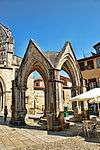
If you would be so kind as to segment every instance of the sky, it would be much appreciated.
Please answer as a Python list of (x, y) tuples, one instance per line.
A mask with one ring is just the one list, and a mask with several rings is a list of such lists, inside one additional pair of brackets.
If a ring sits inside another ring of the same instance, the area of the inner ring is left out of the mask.
[(24, 54), (29, 41), (29, 39), (31, 39), (35, 40), (37, 44), (41, 47), (42, 50), (47, 51), (57, 51), (63, 48), (64, 44), (66, 41), (70, 41), (74, 50), (75, 54), (77, 58), (78, 59), (82, 58), (85, 54), (85, 56), (89, 56), (92, 50), (94, 53), (93, 45), (100, 41), (100, 0), (0, 0), (0, 22), (4, 24), (6, 26), (10, 28), (13, 34), (15, 42), (15, 51), (16, 55), (23, 56)]

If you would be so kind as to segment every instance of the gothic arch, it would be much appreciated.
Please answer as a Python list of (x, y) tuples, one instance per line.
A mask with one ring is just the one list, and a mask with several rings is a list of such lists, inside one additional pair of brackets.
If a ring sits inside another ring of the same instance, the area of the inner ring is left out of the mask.
[(48, 129), (53, 129), (56, 120), (59, 116), (60, 112), (64, 111), (63, 110), (62, 90), (62, 86), (63, 84), (61, 80), (60, 79), (60, 70), (62, 69), (66, 71), (72, 79), (74, 95), (81, 92), (80, 88), (82, 84), (81, 80), (82, 78), (78, 65), (76, 58), (71, 45), (68, 41), (62, 50), (59, 54), (54, 53), (50, 53), (50, 55), (46, 54), (44, 54), (38, 46), (31, 39), (30, 41), (20, 67), (16, 74), (15, 80), (13, 81), (12, 92), (12, 116), (11, 121), (12, 123), (17, 124), (25, 123), (26, 108), (25, 105), (25, 92), (27, 88), (27, 79), (30, 74), (35, 70), (39, 72), (44, 80), (46, 88), (45, 97), (46, 113), (49, 117), (48, 118), (52, 116), (52, 121), (48, 120)]
[(13, 53), (13, 39), (11, 31), (6, 27), (0, 23), (0, 63), (1, 63), (5, 65), (6, 64), (11, 65), (12, 61), (11, 63), (11, 59), (10, 61), (9, 58), (8, 52), (11, 56)]
[(2, 111), (4, 107), (5, 104), (6, 106), (6, 94), (5, 96), (6, 92), (6, 87), (4, 81), (2, 77), (0, 77), (0, 111)]
[(19, 84), (21, 84), (26, 87), (26, 81), (28, 77), (30, 74), (31, 73), (36, 70), (37, 71), (40, 73), (43, 78), (45, 82), (49, 80), (50, 78), (50, 76), (49, 69), (53, 67), (49, 60), (48, 61), (45, 55), (41, 50), (36, 44), (35, 42), (32, 42), (32, 40), (30, 40), (27, 50), (24, 56), (24, 58), (21, 64), (18, 74), (18, 80)]
[(66, 42), (63, 49), (62, 50), (58, 55), (57, 58), (57, 62), (55, 63), (55, 67), (59, 70), (63, 69), (64, 71), (68, 73), (68, 74), (71, 79), (73, 85), (73, 89), (74, 91), (73, 96), (77, 95), (75, 94), (80, 94), (80, 92), (82, 92), (81, 86), (82, 88), (82, 81), (81, 83), (82, 76), (80, 71), (79, 66), (77, 62), (77, 59), (76, 58), (70, 42)]
[[(17, 74), (16, 75), (15, 81), (13, 83), (13, 96), (12, 105), (14, 106), (14, 110), (12, 107), (13, 116), (15, 117), (14, 113), (15, 114), (16, 112), (16, 118), (17, 122), (19, 120), (23, 122), (26, 114), (25, 99), (25, 94), (27, 87), (27, 80), (29, 75), (34, 71), (38, 71), (41, 75), (44, 80), (44, 81), (46, 88), (45, 96), (46, 98), (45, 102), (46, 104), (46, 110), (47, 112), (50, 108), (49, 94), (47, 86), (49, 85), (49, 81), (51, 77), (50, 75), (50, 71), (53, 66), (52, 65), (49, 60), (48, 61), (45, 55), (41, 50), (35, 43), (30, 40), (25, 54), (20, 67)], [(20, 114), (23, 114), (22, 119), (22, 121)]]
[(6, 91), (6, 86), (4, 81), (2, 77), (0, 75), (0, 82), (2, 85), (3, 91)]
[(12, 38), (12, 34), (9, 28), (8, 28), (2, 24), (0, 22), (0, 31), (3, 32), (1, 33), (5, 35), (6, 39), (8, 38)]

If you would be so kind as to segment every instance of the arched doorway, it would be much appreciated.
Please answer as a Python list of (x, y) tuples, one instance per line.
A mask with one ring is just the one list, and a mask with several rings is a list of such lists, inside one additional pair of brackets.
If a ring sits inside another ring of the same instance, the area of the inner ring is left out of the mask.
[(34, 83), (34, 87), (32, 88), (34, 88), (33, 92), (34, 98), (34, 104), (33, 102), (34, 106), (34, 114), (37, 114), (42, 113), (40, 114), (44, 113), (45, 109), (45, 92), (46, 88), (45, 87), (45, 83), (41, 75), (36, 71), (34, 73), (33, 71)]
[(45, 89), (45, 83), (41, 75), (36, 70), (32, 72), (29, 76), (27, 80), (27, 89), (25, 93), (25, 103), (27, 111), (27, 113), (25, 119), (26, 124), (31, 125), (33, 125), (35, 122), (34, 123), (35, 119), (37, 123), (37, 118), (39, 121), (39, 118), (43, 117), (45, 114), (45, 103), (46, 105), (45, 99), (46, 101), (45, 96), (46, 87)]

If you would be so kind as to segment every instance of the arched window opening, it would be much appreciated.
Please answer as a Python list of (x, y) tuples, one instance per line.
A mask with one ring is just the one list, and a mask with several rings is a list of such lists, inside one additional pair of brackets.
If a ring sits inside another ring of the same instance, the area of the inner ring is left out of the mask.
[(5, 54), (7, 50), (7, 36), (5, 32), (0, 25), (0, 63), (3, 64), (5, 59)]

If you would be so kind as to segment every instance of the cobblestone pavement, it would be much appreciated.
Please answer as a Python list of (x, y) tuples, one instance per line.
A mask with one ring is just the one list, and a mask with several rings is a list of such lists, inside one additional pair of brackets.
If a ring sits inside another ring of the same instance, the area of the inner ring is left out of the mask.
[(57, 135), (47, 134), (47, 131), (38, 130), (32, 129), (18, 128), (14, 128), (4, 125), (0, 125), (0, 150), (81, 150), (79, 149), (86, 150), (100, 150), (100, 144), (98, 143), (92, 143), (84, 141), (84, 139), (78, 136), (74, 137), (59, 136)]
[[(48, 133), (47, 131), (39, 130), (28, 128), (19, 128), (11, 127), (7, 125), (5, 125), (1, 123), (0, 126), (0, 150), (100, 150), (100, 143), (86, 142), (84, 139), (84, 138), (77, 136), (72, 137), (68, 137), (66, 134), (66, 131), (63, 133), (65, 133), (65, 134), (61, 134), (64, 132), (51, 132)], [(63, 135), (65, 136), (60, 136)]]

